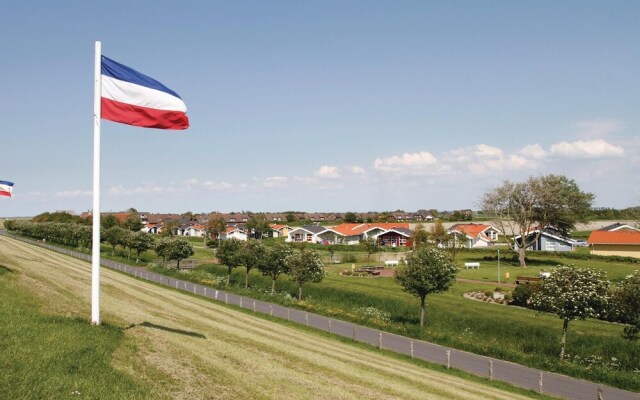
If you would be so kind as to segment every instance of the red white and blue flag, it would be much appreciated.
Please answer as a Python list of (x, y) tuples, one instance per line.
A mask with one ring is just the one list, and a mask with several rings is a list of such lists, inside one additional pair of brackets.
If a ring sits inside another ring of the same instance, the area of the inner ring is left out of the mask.
[(12, 193), (14, 184), (13, 182), (5, 181), (0, 181), (0, 196), (12, 197)]
[(178, 94), (161, 83), (139, 72), (106, 57), (101, 56), (101, 114), (102, 118), (112, 121), (142, 127), (165, 129), (182, 130), (189, 128), (189, 121), (186, 113), (187, 109), (185, 104)]

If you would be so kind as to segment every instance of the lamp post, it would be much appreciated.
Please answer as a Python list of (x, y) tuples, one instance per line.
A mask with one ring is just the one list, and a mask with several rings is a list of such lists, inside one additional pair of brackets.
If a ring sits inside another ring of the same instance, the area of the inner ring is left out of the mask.
[(499, 249), (497, 249), (498, 265), (498, 283), (501, 283), (500, 264), (500, 253)]

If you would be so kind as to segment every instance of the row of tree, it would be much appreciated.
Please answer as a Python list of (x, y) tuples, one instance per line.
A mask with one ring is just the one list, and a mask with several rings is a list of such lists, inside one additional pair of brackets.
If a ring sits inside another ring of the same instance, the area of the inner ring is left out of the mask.
[(233, 269), (242, 266), (246, 268), (245, 287), (248, 287), (248, 279), (251, 269), (258, 269), (262, 275), (272, 278), (272, 293), (275, 292), (276, 281), (280, 275), (286, 274), (298, 285), (298, 301), (302, 300), (302, 289), (304, 284), (310, 282), (319, 282), (323, 280), (325, 275), (324, 265), (319, 254), (312, 250), (303, 249), (295, 252), (292, 247), (284, 243), (277, 243), (271, 246), (265, 246), (263, 242), (253, 239), (245, 241), (230, 239), (220, 243), (216, 252), (216, 256), (221, 264), (225, 265), (228, 269), (227, 284), (230, 284), (230, 277)]
[[(131, 258), (132, 252), (135, 252), (137, 263), (142, 253), (149, 250), (153, 250), (166, 261), (177, 261), (178, 269), (181, 261), (195, 254), (193, 247), (185, 238), (166, 238), (156, 241), (153, 236), (139, 230), (135, 231), (123, 228), (118, 223), (108, 228), (101, 228), (101, 242), (109, 244), (112, 248), (112, 255), (115, 255), (117, 246), (121, 247), (123, 251), (127, 252), (127, 257)], [(89, 248), (92, 241), (92, 230), (91, 226), (81, 225), (73, 222), (67, 223), (46, 222), (38, 223), (27, 221), (10, 220), (5, 222), (5, 227), (8, 231), (36, 239), (63, 245), (84, 248)]]

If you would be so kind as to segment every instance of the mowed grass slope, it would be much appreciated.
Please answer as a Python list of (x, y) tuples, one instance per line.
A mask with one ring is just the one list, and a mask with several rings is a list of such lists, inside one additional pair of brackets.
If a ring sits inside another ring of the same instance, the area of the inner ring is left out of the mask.
[[(517, 399), (525, 396), (426, 368), (376, 351), (344, 343), (301, 329), (283, 325), (192, 296), (152, 285), (106, 269), (102, 269), (102, 318), (107, 326), (89, 327), (90, 264), (5, 238), (0, 238), (0, 263), (14, 272), (0, 275), (0, 289), (16, 299), (15, 310), (27, 310), (27, 316), (4, 312), (2, 344), (3, 375), (8, 364), (19, 364), (11, 375), (1, 379), (0, 394), (10, 387), (15, 392), (33, 387), (49, 387), (48, 392), (35, 398), (70, 398), (78, 390), (78, 398), (151, 398), (299, 399), (310, 398), (343, 399), (361, 398), (444, 399)], [(79, 380), (94, 379), (93, 366), (102, 363), (104, 388), (114, 388), (110, 394), (92, 392), (92, 386), (67, 386), (75, 373)], [(36, 358), (39, 351), (59, 346), (63, 348), (56, 361), (68, 358), (75, 367), (55, 372), (57, 362), (45, 363)], [(53, 321), (49, 326), (58, 335), (50, 337), (44, 327), (27, 335), (22, 325), (35, 326), (30, 318)], [(28, 374), (27, 370), (39, 364), (39, 369)], [(28, 305), (27, 297), (38, 299)]]

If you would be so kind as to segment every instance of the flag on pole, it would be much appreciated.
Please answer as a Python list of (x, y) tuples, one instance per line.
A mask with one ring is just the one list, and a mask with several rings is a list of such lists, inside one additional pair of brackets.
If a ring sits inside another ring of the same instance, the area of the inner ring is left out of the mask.
[(112, 121), (142, 127), (164, 129), (181, 130), (189, 128), (189, 121), (186, 113), (187, 109), (185, 104), (178, 94), (161, 83), (131, 68), (121, 64), (102, 55), (101, 60), (101, 118)]
[(0, 196), (12, 197), (12, 193), (14, 184), (13, 182), (5, 181), (0, 181)]

